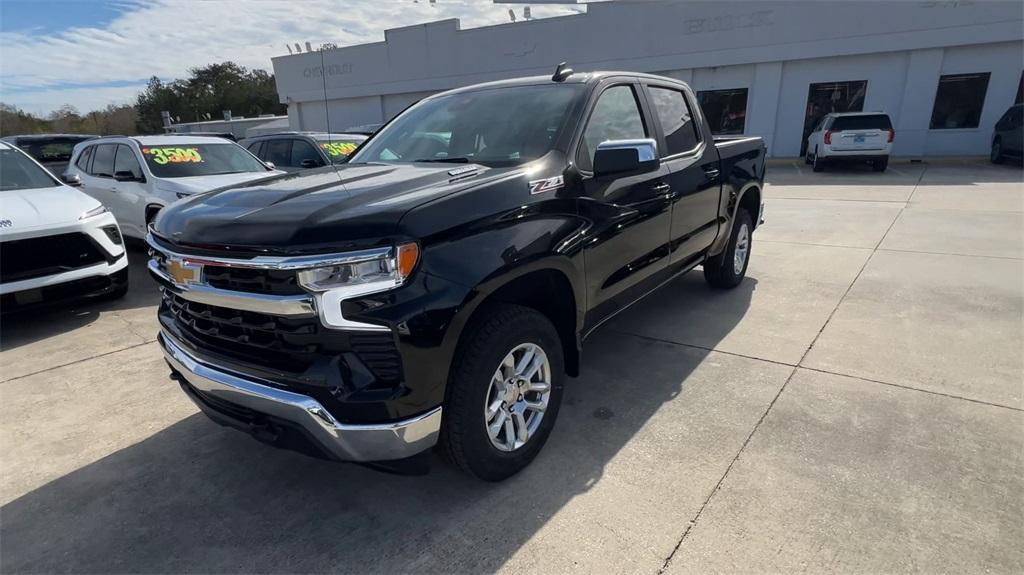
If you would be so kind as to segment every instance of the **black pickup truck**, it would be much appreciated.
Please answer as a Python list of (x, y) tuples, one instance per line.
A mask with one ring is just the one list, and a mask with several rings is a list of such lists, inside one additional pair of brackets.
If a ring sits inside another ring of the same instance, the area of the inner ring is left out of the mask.
[(761, 221), (765, 150), (760, 138), (714, 139), (688, 85), (669, 78), (632, 73), (578, 73), (560, 67), (555, 75), (475, 85), (431, 96), (408, 108), (364, 143), (348, 162), (196, 195), (164, 208), (151, 227), (149, 270), (162, 286), (159, 339), (175, 380), (207, 416), (273, 444), (332, 459), (402, 470), (424, 470), (433, 446), (457, 466), (484, 480), (501, 480), (524, 468), (539, 452), (555, 425), (566, 377), (579, 373), (582, 340), (610, 317), (669, 280), (699, 265), (712, 288), (732, 288), (743, 280), (749, 259), (752, 233)]

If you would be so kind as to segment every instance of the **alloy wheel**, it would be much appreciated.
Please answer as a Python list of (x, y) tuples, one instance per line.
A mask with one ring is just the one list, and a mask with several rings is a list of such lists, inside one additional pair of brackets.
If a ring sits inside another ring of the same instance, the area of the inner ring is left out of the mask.
[(551, 391), (551, 367), (547, 356), (540, 346), (530, 343), (518, 344), (507, 354), (493, 374), (484, 403), (484, 421), (491, 444), (500, 451), (511, 452), (523, 447), (535, 434), (540, 425), (547, 407)]

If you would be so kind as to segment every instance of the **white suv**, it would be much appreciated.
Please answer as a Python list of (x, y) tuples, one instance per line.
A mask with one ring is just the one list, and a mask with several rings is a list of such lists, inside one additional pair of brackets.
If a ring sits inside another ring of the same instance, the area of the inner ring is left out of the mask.
[(218, 137), (176, 136), (140, 136), (136, 137), (105, 137), (78, 144), (75, 149), (63, 179), (71, 185), (80, 185), (82, 190), (106, 205), (115, 216), (126, 236), (143, 239), (148, 224), (162, 207), (192, 194), (260, 179), (284, 173), (262, 162), (247, 150), (233, 142)]
[(831, 113), (824, 116), (808, 137), (805, 162), (812, 165), (815, 172), (820, 171), (826, 162), (868, 162), (875, 171), (881, 172), (886, 170), (895, 134), (888, 114), (876, 112), (861, 112), (859, 113)]
[(0, 310), (7, 312), (46, 302), (90, 296), (121, 297), (128, 289), (127, 258), (119, 228), (113, 215), (96, 200), (60, 182), (40, 164), (20, 150), (6, 143), (0, 143)]

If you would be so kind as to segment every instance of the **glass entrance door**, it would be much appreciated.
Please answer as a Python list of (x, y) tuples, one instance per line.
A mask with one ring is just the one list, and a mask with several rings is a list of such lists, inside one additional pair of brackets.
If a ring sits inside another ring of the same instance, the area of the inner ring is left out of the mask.
[(800, 147), (800, 156), (806, 154), (807, 139), (813, 128), (823, 116), (829, 113), (854, 112), (863, 111), (864, 99), (866, 91), (867, 81), (846, 81), (810, 84), (805, 113), (805, 120)]

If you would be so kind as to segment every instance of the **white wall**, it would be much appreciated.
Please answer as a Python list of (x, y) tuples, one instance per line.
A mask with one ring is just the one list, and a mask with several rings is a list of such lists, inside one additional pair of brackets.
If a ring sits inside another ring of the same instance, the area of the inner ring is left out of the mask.
[(928, 130), (923, 153), (927, 155), (954, 155), (966, 153), (988, 153), (993, 126), (1013, 102), (1020, 82), (1024, 46), (1020, 43), (1003, 43), (990, 45), (949, 48), (944, 51), (941, 68), (932, 85), (930, 98), (924, 99), (930, 115), (935, 93), (940, 75), (986, 72), (992, 72), (989, 82), (978, 129), (950, 129)]
[[(1024, 63), (1024, 17), (1019, 2), (974, 2), (933, 0), (881, 3), (841, 2), (604, 2), (587, 4), (587, 14), (462, 30), (456, 19), (385, 31), (385, 41), (324, 52), (276, 57), (273, 61), (280, 96), (301, 129), (323, 129), (326, 125), (322, 99), (330, 100), (331, 129), (384, 121), (413, 101), (431, 93), (483, 81), (550, 73), (555, 63), (566, 59), (577, 71), (618, 69), (660, 73), (689, 82), (697, 90), (749, 87), (746, 133), (764, 137), (773, 156), (794, 156), (799, 152), (809, 83), (868, 80), (864, 110), (882, 109), (892, 115), (897, 129), (896, 154), (986, 154), (990, 128), (1013, 99)], [(991, 71), (992, 75), (980, 128), (955, 133), (927, 129), (939, 75), (961, 72)]]
[(790, 61), (783, 64), (782, 81), (779, 98), (783, 105), (779, 108), (776, 118), (773, 154), (779, 156), (798, 156), (800, 152), (809, 86), (814, 83), (867, 80), (867, 88), (863, 110), (868, 111), (881, 111), (895, 115), (899, 111), (903, 93), (903, 80), (907, 66), (907, 54), (903, 52), (894, 53), (807, 60)]

